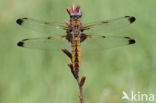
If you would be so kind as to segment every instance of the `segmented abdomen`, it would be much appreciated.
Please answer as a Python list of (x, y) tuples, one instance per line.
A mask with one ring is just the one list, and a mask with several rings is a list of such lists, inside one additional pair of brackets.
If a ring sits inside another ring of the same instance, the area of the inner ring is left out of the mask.
[(79, 71), (80, 71), (80, 38), (73, 38), (72, 41), (72, 58), (73, 70), (76, 76), (77, 76)]

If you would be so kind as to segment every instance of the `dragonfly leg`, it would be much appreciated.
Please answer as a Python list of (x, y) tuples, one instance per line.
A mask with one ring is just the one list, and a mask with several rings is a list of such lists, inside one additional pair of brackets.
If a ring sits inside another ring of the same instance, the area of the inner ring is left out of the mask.
[(72, 60), (72, 55), (67, 49), (63, 48), (62, 47), (62, 51)]
[[(74, 72), (73, 68), (73, 64), (69, 63), (68, 66), (71, 70), (72, 73), (76, 80), (78, 76), (78, 72), (80, 71), (76, 70)], [(62, 47), (62, 51), (72, 60), (72, 55), (67, 49), (63, 48)]]
[(73, 70), (73, 64), (69, 63), (68, 66), (70, 68), (73, 75), (75, 79), (77, 79), (77, 75), (75, 75), (75, 72)]

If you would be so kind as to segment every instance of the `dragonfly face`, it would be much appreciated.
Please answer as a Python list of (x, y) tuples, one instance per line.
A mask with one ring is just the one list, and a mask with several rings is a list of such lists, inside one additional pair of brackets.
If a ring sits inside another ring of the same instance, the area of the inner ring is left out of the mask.
[[(67, 9), (68, 14), (69, 12), (70, 17), (70, 21), (66, 21), (65, 24), (68, 26), (66, 26), (51, 22), (46, 22), (38, 20), (27, 18), (23, 18), (19, 19), (16, 21), (20, 26), (34, 30), (44, 33), (45, 33), (46, 30), (48, 34), (53, 34), (51, 36), (39, 38), (35, 38), (25, 39), (17, 43), (17, 45), (21, 47), (34, 48), (42, 49), (47, 50), (54, 50), (58, 49), (59, 50), (62, 48), (72, 49), (72, 62), (73, 70), (77, 75), (80, 69), (80, 46), (81, 42), (82, 44), (81, 48), (85, 50), (91, 50), (91, 49), (95, 50), (100, 49), (100, 50), (121, 46), (133, 44), (135, 43), (135, 40), (129, 37), (113, 36), (106, 36), (102, 34), (107, 33), (113, 31), (126, 26), (133, 23), (136, 20), (135, 17), (129, 16), (120, 17), (115, 19), (103, 21), (98, 22), (85, 25), (81, 25), (80, 19), (82, 16), (82, 14), (80, 10), (80, 5), (77, 5), (76, 9), (75, 7), (76, 6), (72, 5), (72, 9), (68, 8)], [(61, 35), (65, 33), (65, 29), (67, 34), (63, 35)], [(99, 34), (97, 35), (93, 35), (93, 33)], [(53, 35), (56, 35), (57, 36), (53, 36)]]
[(81, 27), (82, 29), (82, 23), (81, 25), (80, 19), (82, 15), (81, 11), (79, 10), (80, 6), (79, 5), (75, 8), (74, 4), (71, 11), (69, 7), (67, 10), (70, 16), (70, 23), (67, 21), (68, 22), (67, 25), (67, 26), (71, 29), (67, 30), (67, 33), (68, 37), (71, 37), (66, 39), (68, 39), (69, 42), (70, 40), (72, 43), (72, 38), (81, 38), (81, 34), (82, 30)]

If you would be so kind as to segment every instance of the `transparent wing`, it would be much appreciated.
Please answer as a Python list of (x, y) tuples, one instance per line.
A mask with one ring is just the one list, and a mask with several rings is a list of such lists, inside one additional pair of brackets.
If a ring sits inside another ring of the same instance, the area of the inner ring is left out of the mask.
[(61, 48), (65, 48), (69, 50), (71, 47), (71, 46), (70, 42), (67, 41), (65, 37), (66, 36), (49, 36), (51, 37), (36, 38), (25, 39), (17, 43), (18, 46), (28, 48), (32, 48), (46, 50), (61, 50)]
[(112, 32), (112, 31), (117, 30), (128, 25), (132, 23), (136, 20), (135, 17), (129, 16), (123, 16), (125, 17), (120, 17), (115, 19), (104, 21), (99, 22), (91, 24), (88, 25), (83, 27), (85, 29), (84, 33), (95, 33), (100, 35), (100, 34)]
[(17, 18), (16, 23), (25, 28), (26, 28), (36, 31), (46, 34), (56, 34), (54, 35), (65, 33), (65, 29), (67, 29), (69, 28), (63, 25), (56, 24), (51, 22), (46, 22), (42, 21), (29, 18), (20, 18), (22, 19), (18, 19)]
[(135, 40), (129, 37), (112, 36), (100, 36), (88, 35), (86, 41), (85, 39), (83, 43), (82, 41), (81, 47), (83, 51), (84, 48), (84, 52), (86, 50), (92, 50), (90, 51), (95, 50), (95, 51), (98, 50), (103, 50), (111, 48), (123, 46), (133, 44), (135, 43)]

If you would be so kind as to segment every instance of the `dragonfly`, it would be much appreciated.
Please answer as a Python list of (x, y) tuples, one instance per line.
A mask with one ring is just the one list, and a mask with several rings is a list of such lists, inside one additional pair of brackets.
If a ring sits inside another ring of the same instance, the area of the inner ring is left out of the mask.
[[(108, 36), (104, 35), (104, 34), (113, 30), (116, 30), (122, 27), (124, 27), (131, 24), (136, 20), (135, 17), (131, 16), (125, 16), (114, 19), (103, 21), (88, 24), (84, 25), (81, 23), (80, 18), (82, 17), (82, 13), (80, 9), (80, 5), (74, 6), (76, 5), (72, 5), (72, 8), (67, 8), (67, 11), (70, 17), (70, 20), (65, 22), (66, 25), (59, 24), (52, 22), (46, 22), (29, 18), (21, 18), (16, 20), (16, 23), (23, 27), (38, 31), (42, 33), (44, 33), (44, 31), (48, 31), (48, 33), (52, 35), (51, 36), (35, 38), (29, 38), (22, 40), (17, 43), (18, 46), (23, 47), (30, 48), (34, 48), (48, 50), (54, 50), (63, 48), (67, 48), (71, 49), (71, 55), (72, 67), (75, 74), (76, 76), (80, 70), (80, 53), (82, 48), (84, 47), (84, 50), (97, 49), (97, 48), (106, 49), (121, 46), (133, 44), (135, 43), (135, 40), (129, 37), (117, 36)], [(89, 32), (93, 32), (94, 30), (99, 35), (95, 35)], [(98, 46), (94, 46), (91, 44), (94, 44)]]

